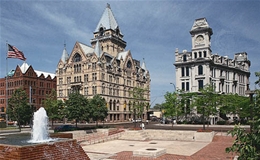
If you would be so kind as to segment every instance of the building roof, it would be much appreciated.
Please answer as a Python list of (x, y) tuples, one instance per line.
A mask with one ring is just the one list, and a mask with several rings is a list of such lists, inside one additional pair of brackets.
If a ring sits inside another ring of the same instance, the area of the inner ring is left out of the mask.
[(118, 59), (120, 60), (122, 58), (124, 60), (125, 60), (127, 55), (129, 51), (125, 51), (118, 53), (117, 58)]
[[(52, 73), (45, 72), (36, 70), (34, 70), (37, 75), (37, 77), (41, 76), (42, 73), (46, 79), (49, 75), (52, 79), (56, 76), (56, 75)], [(23, 74), (26, 73), (26, 72), (30, 66), (31, 65), (29, 65), (25, 62), (20, 66), (19, 66), (21, 71)]]
[(145, 61), (143, 61), (141, 68), (145, 70), (146, 71), (147, 70), (146, 67)]
[(206, 18), (200, 18), (195, 20), (193, 25), (191, 29), (192, 30), (200, 28), (210, 28), (209, 24), (207, 22)]
[(62, 62), (65, 63), (66, 63), (67, 59), (68, 61), (69, 55), (66, 49), (66, 45), (64, 43), (64, 47), (63, 52), (61, 58)]
[(99, 41), (97, 41), (95, 47), (94, 52), (97, 56), (99, 59), (102, 54), (102, 51)]
[(94, 49), (93, 48), (82, 43), (78, 42), (80, 46), (84, 52), (86, 54), (95, 52), (94, 51)]
[(115, 18), (113, 14), (109, 4), (107, 4), (107, 6), (104, 12), (103, 13), (103, 14), (94, 32), (99, 32), (99, 30), (102, 26), (104, 29), (105, 30), (111, 29), (114, 30), (119, 27)]
[(49, 75), (52, 79), (55, 78), (56, 75), (51, 73), (41, 71), (35, 70), (34, 70), (38, 77), (42, 75), (43, 74), (46, 79)]

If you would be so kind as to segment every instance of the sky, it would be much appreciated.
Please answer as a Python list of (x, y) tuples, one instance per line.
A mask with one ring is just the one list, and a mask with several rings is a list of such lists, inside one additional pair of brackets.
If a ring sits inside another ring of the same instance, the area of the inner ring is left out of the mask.
[(127, 43), (126, 50), (130, 50), (133, 58), (141, 61), (145, 60), (146, 66), (150, 73), (151, 77), (151, 107), (158, 103), (163, 103), (165, 92), (174, 92), (174, 87), (171, 83), (175, 83), (174, 51), (177, 47), (179, 51), (186, 50), (191, 51), (191, 36), (189, 32), (195, 20), (196, 19), (205, 17), (213, 31), (211, 39), (211, 48), (213, 54), (217, 53), (222, 56), (227, 56), (233, 59), (235, 53), (246, 52), (251, 63), (250, 90), (255, 88), (254, 82), (256, 81), (255, 72), (260, 71), (260, 0), (254, 0), (174, 0), (122, 0), (118, 1), (86, 0), (40, 0), (36, 1), (30, 0), (0, 0), (0, 78), (4, 78), (7, 71), (15, 69), (17, 65), (22, 65), (23, 61), (16, 59), (10, 59), (6, 60), (6, 43), (13, 45), (23, 52), (27, 59), (26, 62), (36, 70), (54, 73), (60, 60), (65, 42), (68, 53), (70, 54), (76, 41), (90, 45), (90, 41), (93, 37), (93, 33), (108, 3), (110, 4), (113, 13), (121, 30), (124, 35), (124, 39)]

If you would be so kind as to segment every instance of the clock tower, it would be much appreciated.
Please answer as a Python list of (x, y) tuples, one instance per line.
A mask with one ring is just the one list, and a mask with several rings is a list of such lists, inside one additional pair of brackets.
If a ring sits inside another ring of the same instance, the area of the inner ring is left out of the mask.
[(196, 19), (192, 27), (190, 32), (192, 39), (192, 52), (195, 53), (195, 57), (193, 58), (205, 57), (209, 57), (211, 53), (211, 44), (210, 39), (211, 41), (211, 36), (213, 33), (212, 29), (208, 24), (206, 18), (198, 18), (200, 19)]

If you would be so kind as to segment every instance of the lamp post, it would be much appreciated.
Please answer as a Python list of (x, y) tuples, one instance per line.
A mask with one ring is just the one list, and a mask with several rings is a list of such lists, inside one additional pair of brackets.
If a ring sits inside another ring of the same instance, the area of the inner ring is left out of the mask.
[(250, 132), (252, 132), (254, 124), (254, 110), (253, 97), (254, 93), (255, 95), (255, 90), (248, 90), (245, 92), (248, 96), (249, 94), (250, 100), (250, 102), (252, 106), (250, 108), (250, 118), (252, 122), (250, 124)]
[[(176, 119), (176, 123), (177, 121), (177, 109), (176, 104), (177, 96), (176, 99), (174, 103), (175, 109), (175, 114), (176, 118), (175, 116)], [(176, 92), (176, 87), (174, 83), (169, 83), (172, 84), (174, 87), (174, 92)]]
[(172, 84), (174, 87), (174, 93), (176, 91), (176, 87), (174, 83), (169, 83)]

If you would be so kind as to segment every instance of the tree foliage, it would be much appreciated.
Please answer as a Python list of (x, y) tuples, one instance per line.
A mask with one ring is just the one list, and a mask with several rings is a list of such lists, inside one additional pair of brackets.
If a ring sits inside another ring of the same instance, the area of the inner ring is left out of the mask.
[(89, 120), (91, 111), (89, 106), (90, 106), (87, 98), (86, 98), (82, 95), (76, 92), (77, 93), (72, 93), (69, 95), (69, 99), (65, 102), (65, 112), (64, 110), (66, 117), (70, 120), (75, 120), (76, 124), (76, 128), (77, 127), (77, 123), (82, 120), (86, 120), (87, 121)]
[(163, 105), (161, 104), (156, 103), (153, 107), (153, 109), (156, 109), (161, 111), (163, 107)]
[(203, 125), (203, 129), (205, 129), (205, 119), (209, 120), (210, 115), (214, 115), (218, 112), (217, 107), (218, 106), (220, 102), (219, 100), (219, 96), (215, 91), (214, 86), (210, 85), (205, 85), (203, 89), (201, 89), (199, 93), (196, 95), (194, 95), (194, 104), (192, 105), (195, 105), (198, 112), (202, 114)]
[(106, 102), (105, 99), (104, 99), (99, 95), (95, 95), (90, 101), (91, 112), (91, 116), (90, 116), (95, 122), (96, 120), (96, 125), (98, 125), (98, 121), (101, 120), (99, 121), (104, 121), (108, 114), (108, 110), (106, 106)]
[(242, 160), (246, 159), (249, 160), (253, 160), (260, 159), (260, 91), (256, 89), (256, 103), (251, 105), (250, 106), (254, 115), (253, 120), (251, 123), (253, 124), (252, 127), (251, 131), (249, 133), (244, 129), (239, 126), (241, 125), (236, 126), (233, 130), (229, 131), (229, 135), (230, 133), (232, 137), (235, 137), (235, 141), (231, 147), (226, 148), (226, 152), (234, 152), (238, 153), (239, 157), (238, 160)]
[(64, 104), (61, 100), (57, 100), (57, 94), (55, 90), (52, 90), (52, 91), (43, 102), (43, 105), (46, 111), (48, 116), (51, 119), (52, 123), (52, 127), (53, 125), (53, 121), (56, 120), (60, 120), (65, 117), (64, 116), (63, 112)]
[(21, 125), (24, 125), (29, 123), (33, 115), (33, 112), (29, 104), (28, 105), (29, 99), (28, 101), (28, 96), (25, 91), (21, 88), (17, 89), (16, 89), (12, 95), (13, 96), (9, 99), (8, 100), (8, 107), (7, 112), (9, 116), (12, 120), (17, 121), (19, 128), (20, 129), (21, 129)]
[(255, 76), (259, 79), (254, 83), (257, 84), (259, 87), (260, 85), (260, 72), (255, 72)]
[(131, 112), (135, 113), (134, 114), (134, 121), (136, 118), (136, 116), (142, 118), (142, 115), (145, 110), (147, 110), (147, 107), (149, 107), (148, 103), (146, 101), (145, 96), (144, 98), (145, 92), (148, 90), (138, 87), (134, 87), (132, 91), (131, 90), (131, 94), (133, 99), (133, 108), (131, 108)]
[(226, 95), (220, 95), (221, 97), (222, 102), (221, 105), (220, 112), (224, 114), (236, 114), (242, 119), (246, 118), (250, 116), (249, 109), (250, 111), (250, 101), (248, 97), (240, 96), (237, 94), (228, 94)]
[(164, 94), (165, 102), (164, 104), (163, 102), (163, 106), (164, 114), (166, 117), (173, 117), (171, 118), (176, 117), (176, 119), (179, 112), (180, 114), (180, 107), (178, 99), (178, 94), (176, 92), (170, 93), (172, 92), (166, 92), (165, 96)]

